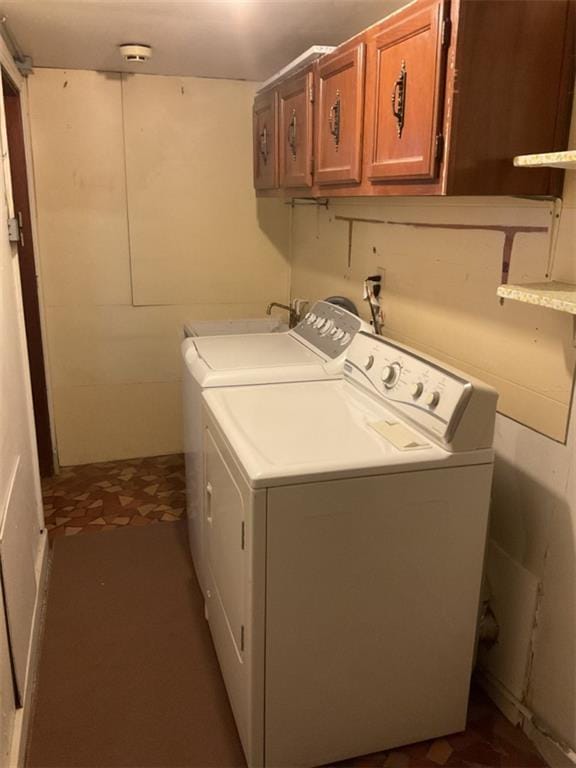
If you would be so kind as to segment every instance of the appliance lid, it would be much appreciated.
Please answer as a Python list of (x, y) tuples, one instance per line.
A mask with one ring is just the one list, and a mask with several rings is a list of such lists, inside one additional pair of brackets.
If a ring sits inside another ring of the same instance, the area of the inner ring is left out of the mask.
[(486, 463), (492, 461), (492, 450), (477, 451), (472, 454), (452, 454), (431, 442), (392, 412), (344, 380), (337, 380), (205, 390), (203, 396), (209, 410), (227, 439), (253, 487), (288, 484), (303, 480), (376, 474), (428, 468), (432, 465), (459, 466), (471, 463)]
[(283, 333), (204, 337), (194, 339), (194, 345), (199, 356), (210, 369), (218, 371), (269, 368), (279, 366), (310, 364), (318, 365), (322, 363), (322, 358), (298, 340), (292, 333)]

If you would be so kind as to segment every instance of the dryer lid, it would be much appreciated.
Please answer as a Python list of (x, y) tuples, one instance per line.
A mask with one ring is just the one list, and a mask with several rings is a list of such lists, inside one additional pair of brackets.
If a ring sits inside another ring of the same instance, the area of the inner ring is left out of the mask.
[(433, 465), (450, 466), (492, 461), (491, 451), (477, 451), (472, 455), (449, 453), (410, 428), (390, 410), (382, 406), (349, 383), (340, 380), (303, 382), (270, 386), (254, 386), (206, 390), (203, 395), (209, 410), (227, 439), (253, 487), (260, 487), (331, 478), (380, 474), (429, 468)]

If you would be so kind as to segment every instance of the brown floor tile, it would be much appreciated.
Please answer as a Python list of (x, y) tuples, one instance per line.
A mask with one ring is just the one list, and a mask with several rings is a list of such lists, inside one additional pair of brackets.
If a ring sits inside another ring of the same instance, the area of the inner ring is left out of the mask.
[(172, 522), (184, 516), (186, 499), (184, 462), (182, 454), (166, 456), (110, 462), (63, 468), (59, 475), (43, 480), (44, 511), (47, 529), (51, 537), (106, 530), (129, 526), (142, 526), (158, 521)]

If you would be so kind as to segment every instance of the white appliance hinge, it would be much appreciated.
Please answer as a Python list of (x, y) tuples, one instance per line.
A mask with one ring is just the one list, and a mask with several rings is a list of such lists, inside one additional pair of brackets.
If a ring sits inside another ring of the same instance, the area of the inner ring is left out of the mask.
[(450, 18), (445, 18), (442, 23), (441, 42), (442, 47), (448, 46), (450, 42), (451, 34), (451, 22)]
[(245, 640), (245, 630), (244, 625), (241, 625), (240, 642), (240, 650), (244, 652)]
[(244, 550), (245, 548), (245, 523), (246, 522), (242, 521), (241, 526), (241, 549)]
[(22, 230), (23, 224), (22, 219), (22, 215), (19, 211), (17, 215), (18, 216), (8, 219), (8, 233), (9, 241), (19, 243), (22, 247), (24, 244), (23, 232)]

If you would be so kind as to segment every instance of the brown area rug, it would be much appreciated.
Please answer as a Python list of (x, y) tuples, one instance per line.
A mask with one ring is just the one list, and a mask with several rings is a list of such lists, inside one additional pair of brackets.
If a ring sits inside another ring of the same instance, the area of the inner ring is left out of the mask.
[(119, 529), (96, 536), (84, 535), (55, 539), (44, 637), (39, 670), (38, 687), (26, 764), (32, 768), (99, 766), (174, 766), (207, 767), (244, 766), (245, 762), (203, 612), (203, 602), (189, 558), (185, 524), (180, 522), (142, 528)]

